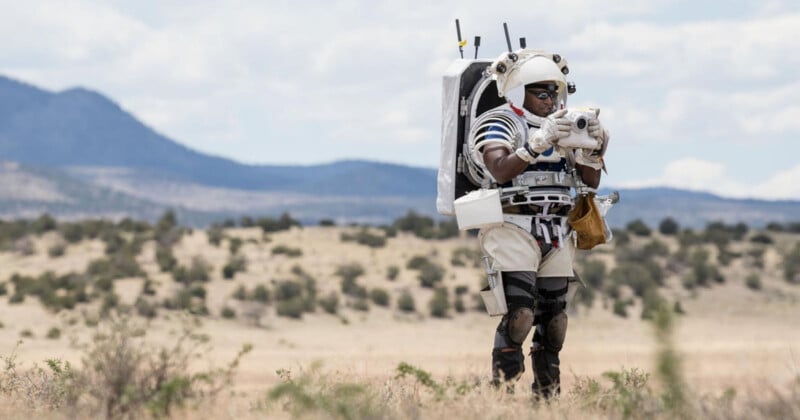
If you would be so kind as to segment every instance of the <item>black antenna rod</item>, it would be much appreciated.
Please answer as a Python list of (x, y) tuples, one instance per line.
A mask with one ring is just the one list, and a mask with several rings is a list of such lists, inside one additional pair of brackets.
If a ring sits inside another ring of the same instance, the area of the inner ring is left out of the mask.
[(526, 39), (525, 37), (521, 37), (519, 41), (520, 43), (520, 47), (523, 49), (525, 49), (527, 45), (526, 44)]
[(475, 50), (475, 54), (474, 58), (477, 59), (478, 54), (478, 50), (481, 42), (481, 37), (479, 36), (475, 36), (474, 39)]
[(508, 30), (507, 22), (506, 24), (504, 21), (503, 26), (504, 30), (508, 48), (509, 53), (513, 52), (512, 51), (512, 47)]
[(463, 59), (463, 48), (461, 32), (460, 26), (459, 19), (456, 19), (455, 21), (457, 32), (460, 57)]

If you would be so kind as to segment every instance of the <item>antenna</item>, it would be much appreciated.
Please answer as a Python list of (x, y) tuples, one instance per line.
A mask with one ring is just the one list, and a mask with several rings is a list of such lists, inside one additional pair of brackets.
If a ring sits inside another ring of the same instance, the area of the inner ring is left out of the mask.
[(507, 23), (504, 22), (503, 25), (506, 40), (509, 53), (513, 52), (512, 51), (512, 48), (509, 34), (508, 29)]
[(481, 37), (479, 36), (475, 36), (474, 39), (475, 50), (475, 54), (474, 59), (477, 59), (478, 54), (478, 50), (480, 46), (481, 41)]
[(459, 19), (455, 19), (456, 29), (457, 30), (458, 42), (460, 56), (463, 60), (463, 47), (466, 43), (462, 41), (461, 31), (460, 26)]
[(526, 38), (524, 37), (519, 38), (520, 48), (525, 49), (527, 45), (526, 44)]

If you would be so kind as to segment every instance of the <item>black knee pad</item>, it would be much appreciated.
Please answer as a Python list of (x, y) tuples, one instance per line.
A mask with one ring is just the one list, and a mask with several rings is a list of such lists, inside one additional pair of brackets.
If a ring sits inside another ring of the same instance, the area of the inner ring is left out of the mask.
[(533, 326), (534, 313), (531, 308), (523, 307), (512, 308), (508, 314), (505, 324), (505, 329), (504, 334), (511, 344), (517, 346), (521, 346), (524, 342)]
[(566, 312), (560, 310), (560, 312), (551, 317), (545, 325), (543, 325), (545, 333), (543, 339), (543, 345), (549, 350), (558, 353), (562, 348), (565, 341), (566, 334), (568, 323), (568, 318)]

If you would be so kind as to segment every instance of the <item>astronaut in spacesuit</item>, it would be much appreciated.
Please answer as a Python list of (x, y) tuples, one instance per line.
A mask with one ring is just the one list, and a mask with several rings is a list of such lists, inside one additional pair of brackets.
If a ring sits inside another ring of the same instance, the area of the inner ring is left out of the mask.
[(498, 89), (501, 94), (511, 85), (524, 86), (524, 98), (520, 107), (510, 102), (484, 113), (474, 124), (470, 141), (472, 160), (491, 175), (494, 185), (502, 190), (503, 225), (481, 229), (479, 238), (483, 252), (489, 257), (502, 280), (507, 310), (496, 329), (492, 354), (493, 381), (497, 384), (518, 379), (524, 371), (523, 343), (533, 328), (531, 352), (534, 381), (531, 388), (536, 396), (546, 398), (560, 393), (559, 353), (565, 341), (567, 325), (566, 309), (568, 292), (576, 277), (573, 270), (574, 246), (567, 216), (574, 204), (574, 191), (593, 190), (598, 186), (609, 135), (596, 116), (584, 121), (585, 139), (576, 144), (573, 140), (576, 122), (567, 115), (566, 97), (575, 87), (566, 80), (566, 61), (557, 55), (535, 50), (522, 50), (510, 58), (507, 53), (488, 69), (496, 74)]

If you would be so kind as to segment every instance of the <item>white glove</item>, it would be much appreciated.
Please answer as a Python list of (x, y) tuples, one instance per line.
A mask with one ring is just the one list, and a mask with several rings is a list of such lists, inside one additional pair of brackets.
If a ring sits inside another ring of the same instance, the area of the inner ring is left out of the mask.
[(568, 112), (565, 108), (552, 114), (545, 119), (539, 129), (532, 132), (528, 140), (528, 144), (534, 153), (541, 153), (558, 143), (558, 140), (569, 136), (571, 129), (571, 122), (563, 116)]
[(607, 142), (609, 138), (609, 132), (602, 125), (598, 119), (594, 118), (594, 119), (589, 120), (587, 130), (588, 134), (592, 137), (598, 141), (598, 146), (596, 150), (600, 150), (604, 151)]

